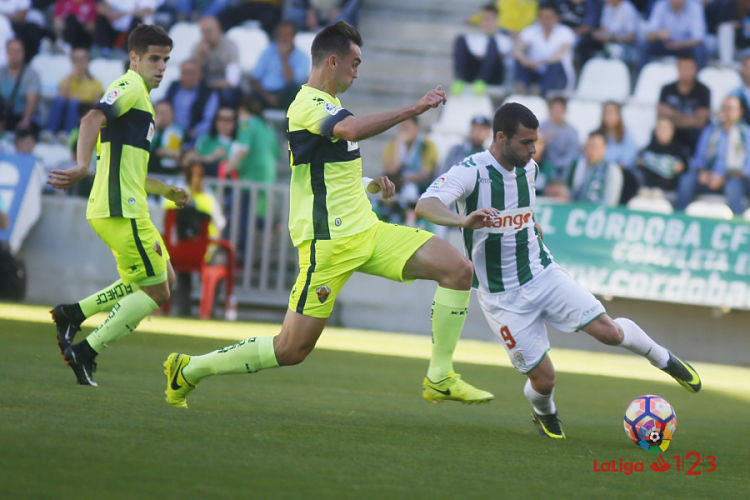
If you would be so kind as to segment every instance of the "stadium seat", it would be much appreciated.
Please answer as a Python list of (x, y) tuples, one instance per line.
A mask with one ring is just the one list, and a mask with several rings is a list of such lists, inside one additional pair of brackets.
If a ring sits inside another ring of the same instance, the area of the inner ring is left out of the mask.
[(517, 102), (529, 108), (536, 116), (540, 123), (548, 119), (548, 107), (546, 101), (541, 97), (533, 95), (511, 94), (503, 101), (503, 104), (510, 102)]
[(589, 100), (601, 102), (612, 100), (622, 103), (628, 99), (630, 91), (630, 74), (627, 66), (623, 61), (616, 59), (594, 58), (586, 62), (582, 68), (574, 98), (582, 100)]
[[(173, 48), (170, 57), (171, 64), (178, 66), (182, 62), (190, 57), (194, 47), (201, 39), (200, 27), (197, 23), (185, 22), (177, 22), (169, 29), (169, 34), (173, 41)], [(245, 48), (243, 47), (240, 52)]]
[(639, 150), (647, 146), (651, 139), (656, 119), (656, 108), (652, 105), (646, 105), (635, 103), (628, 103), (623, 106), (622, 111), (622, 117), (626, 128), (632, 135), (636, 145)]
[(295, 36), (294, 42), (296, 47), (306, 53), (311, 58), (311, 47), (314, 39), (317, 33), (313, 32), (298, 32)]
[(571, 99), (568, 103), (566, 117), (567, 122), (571, 124), (576, 130), (581, 143), (585, 142), (589, 133), (598, 128), (601, 122), (602, 104), (598, 102), (588, 101), (575, 99)]
[(464, 94), (459, 96), (450, 96), (447, 100), (446, 104), (443, 108), (438, 122), (434, 124), (432, 129), (433, 133), (449, 135), (458, 135), (462, 136), (466, 135), (469, 129), (471, 118), (477, 115), (483, 115), (489, 117), (493, 117), (493, 110), (491, 100), (486, 96), (468, 95)]
[(657, 104), (662, 87), (666, 84), (673, 82), (677, 80), (677, 73), (676, 64), (672, 62), (653, 61), (648, 63), (642, 68), (638, 77), (633, 95), (630, 102), (644, 104), (653, 106)]
[(102, 85), (105, 90), (115, 80), (125, 73), (125, 60), (101, 58), (96, 58), (91, 61), (89, 65), (90, 72)]
[(47, 170), (50, 170), (66, 164), (70, 164), (74, 161), (72, 159), (71, 150), (66, 146), (61, 144), (40, 142), (36, 144), (33, 152), (35, 157), (36, 157), (40, 160)]
[(750, 221), (750, 207), (744, 211), (743, 214), (743, 219)]
[(629, 200), (627, 204), (627, 209), (664, 214), (670, 214), (674, 212), (672, 205), (663, 195), (660, 197), (648, 196), (639, 194)]
[(697, 75), (698, 80), (708, 87), (711, 92), (711, 111), (718, 111), (722, 101), (732, 90), (742, 86), (742, 82), (741, 78), (736, 70), (727, 68), (705, 67)]
[(438, 151), (438, 160), (439, 158), (438, 168), (442, 167), (448, 153), (452, 147), (462, 142), (466, 134), (461, 135), (457, 134), (431, 133), (427, 137), (434, 142)]
[(239, 50), (239, 63), (242, 70), (248, 72), (253, 70), (262, 52), (269, 45), (269, 39), (265, 32), (260, 29), (238, 26), (229, 30), (226, 34), (237, 46)]
[[(177, 236), (177, 210), (165, 210), (165, 218), (163, 240), (170, 254), (173, 267), (176, 272), (200, 272), (201, 279), (200, 318), (205, 319), (210, 319), (217, 285), (220, 280), (225, 279), (225, 311), (232, 307), (231, 300), (233, 290), (235, 262), (234, 249), (229, 241), (222, 239), (211, 240), (208, 235), (209, 219), (203, 220), (198, 234), (191, 238), (179, 240)], [(227, 253), (227, 263), (222, 265), (211, 265), (206, 263), (205, 257), (207, 248), (210, 243), (223, 247)], [(169, 306), (164, 306), (164, 312), (169, 313)]]
[(60, 81), (71, 72), (72, 64), (68, 55), (58, 55), (39, 53), (31, 61), (31, 66), (39, 75), (41, 83), (41, 97), (45, 99), (53, 99), (57, 94)]
[(730, 207), (722, 201), (717, 201), (706, 199), (699, 199), (692, 202), (686, 207), (685, 212), (689, 216), (719, 219), (730, 220), (734, 217), (734, 215)]

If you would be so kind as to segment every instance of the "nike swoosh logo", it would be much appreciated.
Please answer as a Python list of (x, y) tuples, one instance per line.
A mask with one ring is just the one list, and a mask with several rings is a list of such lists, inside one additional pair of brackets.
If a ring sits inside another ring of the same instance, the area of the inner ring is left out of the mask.
[(179, 369), (177, 369), (172, 379), (171, 383), (171, 387), (173, 390), (177, 390), (181, 389), (181, 386), (177, 383), (177, 379), (179, 374)]
[(432, 387), (433, 390), (446, 396), (450, 396), (451, 394), (451, 393), (450, 389), (445, 390), (441, 390), (434, 387)]

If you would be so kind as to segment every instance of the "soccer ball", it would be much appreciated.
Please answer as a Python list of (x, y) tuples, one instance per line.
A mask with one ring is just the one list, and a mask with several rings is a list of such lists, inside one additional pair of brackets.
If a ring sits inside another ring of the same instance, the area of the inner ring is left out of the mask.
[(623, 422), (625, 431), (629, 438), (637, 445), (650, 452), (657, 453), (661, 451), (666, 451), (677, 428), (677, 419), (673, 408), (666, 400), (656, 395), (643, 395), (633, 400), (628, 406), (625, 413)]

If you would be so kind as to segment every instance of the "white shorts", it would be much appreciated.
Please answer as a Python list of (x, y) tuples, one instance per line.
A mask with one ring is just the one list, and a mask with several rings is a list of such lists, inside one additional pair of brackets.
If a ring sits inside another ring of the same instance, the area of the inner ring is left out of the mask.
[(559, 265), (553, 264), (527, 283), (518, 288), (504, 292), (492, 293), (477, 291), (477, 298), (492, 331), (504, 345), (514, 367), (522, 373), (527, 373), (534, 369), (542, 360), (550, 347), (545, 322), (564, 332), (574, 332), (581, 329), (606, 312), (604, 306), (585, 288), (577, 282)]

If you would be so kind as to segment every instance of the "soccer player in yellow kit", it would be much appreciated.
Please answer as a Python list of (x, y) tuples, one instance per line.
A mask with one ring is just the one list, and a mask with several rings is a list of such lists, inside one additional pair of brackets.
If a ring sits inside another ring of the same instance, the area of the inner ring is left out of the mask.
[[(274, 337), (254, 337), (201, 356), (172, 353), (164, 364), (167, 377), (166, 401), (174, 406), (187, 407), (186, 396), (200, 380), (209, 375), (253, 372), (278, 366), (299, 364), (312, 351), (328, 319), (338, 292), (353, 272), (358, 271), (400, 281), (428, 279), (439, 282), (432, 308), (433, 351), (427, 375), (423, 382), (423, 397), (429, 401), (455, 400), (467, 403), (484, 402), (493, 399), (493, 395), (470, 385), (453, 371), (452, 356), (465, 319), (473, 273), (471, 263), (453, 246), (423, 230), (380, 222), (372, 210), (365, 190), (388, 197), (394, 194), (394, 184), (385, 177), (373, 180), (362, 179), (362, 165), (357, 141), (376, 135), (411, 117), (416, 116), (445, 102), (445, 93), (438, 87), (430, 91), (412, 106), (358, 118), (342, 107), (337, 95), (347, 90), (357, 76), (362, 57), (362, 40), (356, 29), (342, 21), (322, 29), (312, 44), (313, 69), (307, 84), (303, 85), (287, 112), (291, 170), (289, 230), (292, 239), (299, 252), (300, 273), (290, 295), (289, 307), (280, 333)], [(471, 227), (482, 227), (486, 215), (479, 211), (466, 219)]]
[[(79, 384), (97, 386), (91, 376), (96, 368), (95, 358), (108, 345), (135, 329), (140, 321), (169, 300), (174, 274), (168, 254), (160, 235), (150, 219), (147, 202), (147, 193), (160, 194), (182, 207), (190, 200), (186, 190), (147, 177), (150, 142), (154, 133), (154, 110), (148, 94), (161, 83), (172, 46), (172, 41), (164, 30), (158, 26), (140, 25), (129, 34), (128, 42), (130, 69), (110, 85), (101, 101), (82, 119), (77, 148), (77, 165), (69, 169), (52, 171), (47, 182), (55, 188), (68, 189), (88, 174), (91, 155), (96, 145), (98, 158), (95, 177), (87, 208), (87, 220), (114, 254), (121, 279), (75, 304), (59, 304), (53, 308), (52, 315), (57, 327), (57, 340), (65, 361), (73, 370)], [(73, 346), (73, 338), (85, 319), (95, 313), (110, 311), (108, 318), (84, 340)]]

